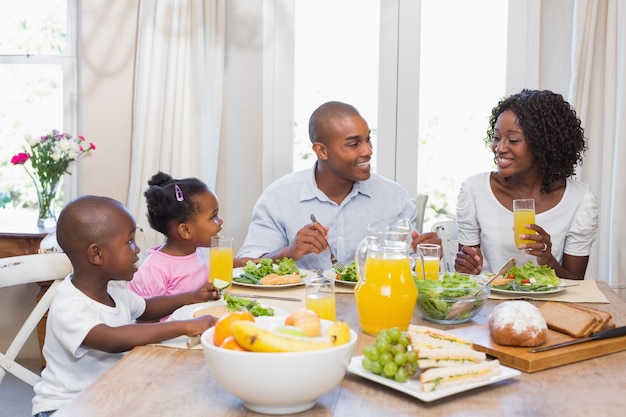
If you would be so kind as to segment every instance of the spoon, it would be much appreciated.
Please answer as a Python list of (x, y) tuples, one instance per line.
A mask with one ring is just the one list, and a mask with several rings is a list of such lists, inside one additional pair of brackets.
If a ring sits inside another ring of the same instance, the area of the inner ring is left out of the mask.
[[(456, 318), (469, 311), (473, 308), (475, 300), (472, 299), (477, 296), (483, 289), (482, 287), (474, 293), (466, 296), (458, 297), (456, 303), (452, 307), (444, 319), (450, 320)], [(506, 271), (516, 264), (516, 259), (511, 258), (504, 264), (492, 278), (490, 278), (484, 286), (485, 287), (487, 286), (498, 277), (503, 275)]]

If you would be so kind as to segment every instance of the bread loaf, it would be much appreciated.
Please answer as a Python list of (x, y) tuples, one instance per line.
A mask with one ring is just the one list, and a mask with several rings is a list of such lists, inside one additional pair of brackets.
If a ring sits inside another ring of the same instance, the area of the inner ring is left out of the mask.
[(524, 346), (526, 347), (537, 346), (545, 342), (547, 337), (547, 326), (543, 317), (537, 308), (528, 302), (524, 301), (505, 301), (494, 308), (489, 317), (489, 327), (490, 333), (495, 342), (502, 345), (511, 346)]

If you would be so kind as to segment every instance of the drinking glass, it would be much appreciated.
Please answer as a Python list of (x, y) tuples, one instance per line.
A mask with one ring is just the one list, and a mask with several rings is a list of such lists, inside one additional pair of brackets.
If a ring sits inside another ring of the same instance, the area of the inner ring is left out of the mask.
[(322, 319), (333, 321), (336, 321), (336, 307), (334, 285), (334, 280), (326, 277), (315, 277), (307, 280), (305, 285), (306, 299), (306, 308), (315, 312)]
[(514, 199), (513, 202), (514, 228), (514, 234), (515, 244), (518, 249), (521, 249), (521, 244), (526, 244), (535, 243), (535, 241), (529, 240), (524, 240), (520, 238), (520, 234), (535, 234), (535, 231), (525, 227), (526, 224), (535, 224), (535, 203), (534, 199)]
[(211, 239), (209, 272), (209, 282), (213, 282), (215, 278), (232, 283), (233, 273), (233, 243), (234, 239), (230, 237), (214, 236)]
[[(416, 259), (415, 272), (418, 279), (439, 280), (441, 246), (436, 244), (418, 244), (417, 249), (423, 256), (423, 269), (422, 271), (421, 259)], [(426, 276), (424, 278), (424, 271)]]

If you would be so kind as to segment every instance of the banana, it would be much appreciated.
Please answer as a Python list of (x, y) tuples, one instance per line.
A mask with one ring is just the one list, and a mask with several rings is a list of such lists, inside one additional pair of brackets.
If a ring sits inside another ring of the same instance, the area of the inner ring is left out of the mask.
[(235, 339), (239, 344), (250, 351), (261, 352), (296, 352), (317, 350), (330, 348), (334, 346), (333, 341), (328, 337), (316, 337), (314, 338), (289, 336), (261, 328), (252, 322), (246, 321), (239, 321), (233, 323), (231, 328)]
[(324, 334), (331, 340), (335, 346), (338, 346), (350, 342), (350, 328), (348, 324), (344, 321), (334, 321)]

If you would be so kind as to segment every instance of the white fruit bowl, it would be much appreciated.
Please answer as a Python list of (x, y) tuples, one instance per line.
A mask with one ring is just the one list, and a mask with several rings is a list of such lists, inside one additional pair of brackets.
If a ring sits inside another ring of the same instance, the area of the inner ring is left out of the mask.
[[(351, 328), (349, 342), (343, 345), (322, 350), (302, 352), (276, 353), (246, 352), (224, 349), (215, 346), (213, 342), (214, 329), (210, 328), (202, 334), (201, 341), (206, 361), (214, 376), (224, 389), (243, 401), (245, 407), (252, 411), (265, 414), (291, 414), (301, 412), (312, 408), (319, 397), (333, 389), (344, 377), (349, 363), (356, 347), (357, 335)], [(285, 316), (259, 317), (254, 321), (263, 328), (271, 329), (284, 325)], [(322, 333), (333, 323), (322, 319)]]

